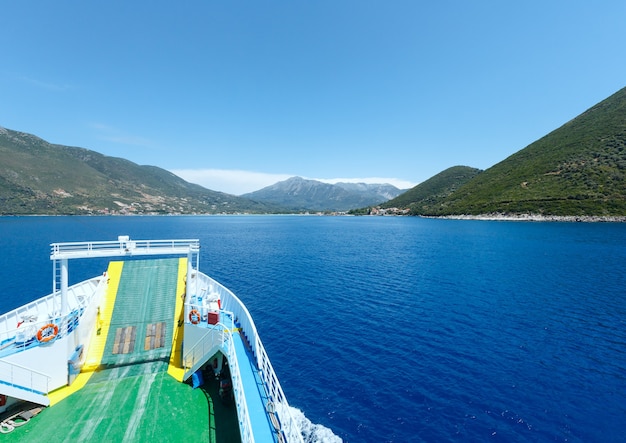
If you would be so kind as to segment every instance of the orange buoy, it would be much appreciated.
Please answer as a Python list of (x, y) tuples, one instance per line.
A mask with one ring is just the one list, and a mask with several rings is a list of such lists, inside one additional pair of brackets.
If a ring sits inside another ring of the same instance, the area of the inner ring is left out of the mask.
[(57, 325), (51, 323), (45, 325), (39, 329), (36, 336), (38, 341), (43, 343), (48, 342), (54, 339), (58, 334), (59, 329)]
[(197, 324), (200, 322), (201, 318), (200, 314), (196, 309), (192, 309), (189, 314), (189, 319), (192, 324)]

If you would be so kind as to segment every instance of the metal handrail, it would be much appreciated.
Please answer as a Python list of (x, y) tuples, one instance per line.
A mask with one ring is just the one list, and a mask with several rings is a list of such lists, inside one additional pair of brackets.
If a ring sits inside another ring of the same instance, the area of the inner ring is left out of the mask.
[[(206, 357), (210, 350), (218, 345), (223, 348), (225, 340), (225, 332), (229, 329), (223, 324), (219, 322), (216, 326), (220, 326), (220, 328), (216, 327), (209, 329), (204, 336), (187, 351), (183, 357), (183, 368), (186, 370), (193, 367), (196, 363)], [(219, 336), (218, 340), (215, 339)], [(215, 333), (221, 333), (219, 335)]]
[[(68, 314), (51, 319), (24, 322), (20, 327), (4, 333), (0, 336), (6, 337), (4, 347), (13, 346), (11, 354), (17, 352), (46, 344), (47, 342), (40, 342), (37, 338), (37, 333), (48, 325), (56, 326), (56, 333), (54, 336), (54, 340), (64, 337), (78, 325), (82, 312), (75, 310)], [(54, 341), (50, 339), (49, 343)]]
[[(66, 331), (63, 326), (67, 327), (69, 317), (75, 316), (77, 309), (79, 316), (83, 308), (87, 307), (91, 299), (102, 291), (106, 285), (106, 278), (100, 277), (96, 277), (74, 285), (68, 289), (71, 301), (71, 312), (64, 316), (54, 316), (51, 320), (48, 314), (56, 312), (59, 313), (59, 309), (54, 306), (56, 294), (51, 294), (0, 316), (0, 344), (0, 352), (6, 347), (11, 345), (20, 331), (19, 325), (22, 321), (25, 326), (33, 326), (36, 331), (46, 324), (57, 322), (59, 327), (59, 335)], [(47, 317), (42, 320), (38, 320), (31, 322), (26, 320), (30, 317), (39, 317), (43, 315)], [(16, 346), (16, 352), (22, 350), (25, 346)]]
[(252, 443), (254, 442), (254, 437), (252, 431), (251, 421), (245, 396), (239, 365), (232, 337), (233, 332), (232, 313), (224, 311), (219, 311), (232, 319), (230, 329), (226, 324), (220, 322), (213, 326), (205, 333), (199, 341), (187, 351), (183, 357), (183, 366), (186, 371), (194, 366), (198, 362), (209, 356), (208, 354), (219, 343), (214, 339), (218, 336), (215, 332), (221, 332), (219, 336), (221, 339), (219, 344), (221, 349), (226, 355), (229, 365), (232, 384), (240, 422), (240, 430), (242, 441)]
[(51, 260), (96, 257), (119, 256), (130, 255), (148, 255), (171, 254), (185, 254), (191, 251), (199, 251), (199, 239), (147, 240), (132, 240), (126, 236), (120, 236), (117, 241), (68, 242), (64, 243), (51, 243)]
[(251, 315), (245, 306), (233, 292), (207, 275), (200, 273), (200, 277), (204, 280), (202, 286), (208, 288), (219, 294), (223, 308), (232, 312), (234, 317), (241, 326), (242, 331), (247, 335), (260, 371), (260, 376), (267, 394), (277, 407), (275, 411), (282, 425), (282, 429), (289, 443), (299, 443), (304, 441), (298, 423), (293, 416), (277, 376), (262, 343)]
[(38, 394), (45, 395), (49, 394), (49, 385), (51, 377), (46, 374), (28, 368), (15, 363), (9, 362), (5, 360), (0, 360), (0, 383), (6, 384), (17, 388), (27, 390)]
[(240, 430), (242, 441), (252, 443), (254, 442), (254, 437), (252, 431), (251, 421), (245, 396), (241, 374), (232, 336), (233, 332), (232, 331), (227, 334), (228, 338), (228, 345), (227, 350), (231, 379), (233, 386), (233, 390), (237, 407), (240, 424)]

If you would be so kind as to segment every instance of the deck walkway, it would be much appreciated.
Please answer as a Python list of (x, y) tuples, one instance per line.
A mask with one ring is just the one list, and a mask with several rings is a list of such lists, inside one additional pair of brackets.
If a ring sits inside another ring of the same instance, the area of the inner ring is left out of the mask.
[(252, 429), (255, 441), (262, 442), (271, 442), (275, 441), (274, 433), (267, 416), (266, 410), (267, 398), (264, 387), (258, 373), (257, 367), (253, 365), (254, 359), (247, 356), (250, 351), (246, 348), (240, 333), (234, 333), (233, 337), (237, 359), (244, 388), (244, 394), (250, 417)]

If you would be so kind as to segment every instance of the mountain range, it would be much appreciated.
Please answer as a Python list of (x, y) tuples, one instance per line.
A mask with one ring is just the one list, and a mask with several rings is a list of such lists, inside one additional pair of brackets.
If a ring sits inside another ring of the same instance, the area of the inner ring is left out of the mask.
[(380, 208), (403, 208), (400, 213), (432, 216), (498, 214), (529, 214), (567, 216), (626, 216), (626, 87), (530, 145), (484, 171), (467, 166), (454, 165), (404, 193), (393, 186), (344, 183), (331, 184), (295, 177), (240, 197), (207, 189), (188, 182), (166, 170), (153, 166), (138, 165), (122, 158), (109, 157), (87, 149), (53, 144), (33, 135), (0, 127), (0, 215), (33, 214), (109, 214), (276, 213), (315, 211), (343, 211), (356, 208), (352, 213), (365, 213), (378, 204)]
[(313, 211), (347, 211), (354, 208), (382, 203), (400, 195), (403, 191), (392, 185), (388, 184), (342, 183), (330, 184), (298, 177), (293, 177), (257, 191), (241, 195), (252, 200), (275, 204), (290, 209), (294, 212)]
[(311, 211), (343, 211), (360, 206), (377, 204), (399, 195), (402, 191), (391, 185), (380, 185), (341, 183), (333, 185), (296, 177), (243, 196), (236, 196), (208, 189), (188, 182), (166, 170), (154, 166), (138, 165), (122, 158), (110, 157), (88, 149), (52, 144), (34, 135), (0, 127), (0, 215), (39, 214), (156, 214), (287, 213)]
[(141, 166), (121, 158), (109, 157), (87, 149), (53, 144), (33, 135), (0, 127), (0, 215), (33, 214), (149, 214), (267, 212), (277, 212), (282, 208), (211, 190), (189, 183), (168, 171), (154, 166)]

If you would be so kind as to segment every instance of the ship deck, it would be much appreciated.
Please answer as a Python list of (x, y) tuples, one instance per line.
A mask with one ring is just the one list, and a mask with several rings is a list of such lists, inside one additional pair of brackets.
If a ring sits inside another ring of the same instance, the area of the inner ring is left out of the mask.
[(217, 381), (209, 380), (199, 390), (177, 380), (182, 370), (176, 367), (174, 355), (180, 351), (178, 330), (182, 313), (181, 295), (185, 292), (182, 279), (187, 259), (157, 259), (114, 262), (109, 266), (110, 289), (103, 307), (98, 330), (90, 346), (85, 368), (72, 385), (51, 394), (51, 406), (11, 433), (3, 435), (3, 441), (9, 442), (138, 441), (173, 441), (237, 442), (240, 438), (235, 404), (223, 404), (220, 400)]

